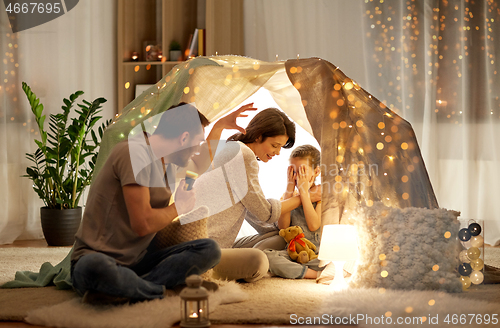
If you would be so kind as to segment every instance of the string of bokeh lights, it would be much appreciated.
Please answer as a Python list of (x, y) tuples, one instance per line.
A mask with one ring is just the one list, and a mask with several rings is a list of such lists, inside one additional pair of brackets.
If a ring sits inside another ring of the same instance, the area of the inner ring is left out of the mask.
[[(388, 78), (387, 85), (379, 84), (378, 93), (383, 102), (396, 112), (402, 107), (405, 111), (418, 110), (415, 106), (417, 93), (423, 92), (428, 84), (436, 86), (436, 104), (433, 109), (439, 120), (457, 124), (463, 124), (463, 111), (457, 105), (457, 101), (463, 81), (464, 74), (470, 75), (471, 66), (483, 60), (487, 63), (482, 74), (488, 75), (488, 93), (492, 99), (491, 108), (487, 108), (488, 102), (475, 113), (470, 113), (471, 117), (485, 117), (483, 111), (500, 119), (500, 104), (498, 90), (500, 86), (498, 75), (499, 66), (496, 60), (498, 49), (495, 45), (495, 35), (499, 33), (500, 9), (496, 1), (445, 1), (433, 2), (432, 15), (424, 15), (423, 1), (411, 0), (406, 1), (404, 6), (399, 7), (399, 3), (381, 0), (365, 0), (364, 18), (368, 29), (366, 37), (373, 47), (373, 65), (369, 65), (370, 69), (374, 68), (377, 78)], [(479, 49), (482, 53), (471, 57), (471, 53)], [(472, 49), (478, 42), (482, 44), (478, 49)], [(419, 81), (413, 86), (412, 81)]]

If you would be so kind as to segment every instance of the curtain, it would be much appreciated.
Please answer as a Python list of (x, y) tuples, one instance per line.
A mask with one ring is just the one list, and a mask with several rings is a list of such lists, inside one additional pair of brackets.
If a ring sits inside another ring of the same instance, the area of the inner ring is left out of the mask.
[(334, 0), (277, 0), (273, 1), (247, 0), (245, 4), (245, 43), (246, 55), (263, 60), (283, 60), (297, 57), (320, 57), (340, 67), (344, 73), (412, 124), (440, 207), (461, 211), (461, 219), (484, 220), (486, 244), (500, 243), (500, 203), (496, 199), (500, 192), (500, 82), (497, 74), (500, 69), (498, 39), (500, 35), (500, 10), (496, 1), (479, 0), (411, 0), (401, 1), (367, 0), (350, 1)]
[(461, 211), (461, 219), (484, 220), (486, 242), (492, 245), (500, 241), (500, 203), (497, 199), (500, 192), (500, 81), (498, 74), (500, 63), (497, 59), (500, 54), (499, 42), (500, 34), (500, 9), (497, 1), (448, 1), (440, 0), (384, 2), (365, 1), (363, 17), (363, 29), (366, 48), (365, 63), (368, 68), (367, 88), (382, 101), (412, 123), (420, 144), (423, 156), (440, 206)]
[(21, 87), (22, 81), (26, 82), (44, 105), (44, 112), (47, 117), (44, 125), (48, 126), (48, 114), (60, 112), (63, 99), (78, 90), (85, 91), (83, 98), (90, 101), (98, 97), (104, 97), (109, 101), (104, 105), (102, 115), (106, 119), (111, 118), (116, 111), (115, 104), (115, 60), (116, 56), (115, 39), (115, 1), (104, 1), (93, 0), (79, 2), (75, 8), (58, 18), (42, 25), (16, 33), (12, 33), (3, 1), (0, 5), (0, 178), (2, 184), (0, 191), (0, 244), (10, 243), (17, 239), (36, 239), (43, 238), (39, 216), (39, 208), (44, 205), (33, 190), (31, 180), (22, 177), (29, 163), (25, 158), (25, 153), (32, 152), (37, 148), (33, 140), (39, 138), (38, 130), (25, 95)]

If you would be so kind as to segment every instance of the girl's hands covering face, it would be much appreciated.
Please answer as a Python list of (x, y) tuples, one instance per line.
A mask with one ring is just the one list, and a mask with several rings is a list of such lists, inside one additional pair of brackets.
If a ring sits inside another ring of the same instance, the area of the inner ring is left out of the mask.
[(297, 176), (295, 172), (294, 173), (294, 169), (293, 165), (289, 165), (287, 169), (287, 192), (293, 193), (294, 189), (295, 189)]

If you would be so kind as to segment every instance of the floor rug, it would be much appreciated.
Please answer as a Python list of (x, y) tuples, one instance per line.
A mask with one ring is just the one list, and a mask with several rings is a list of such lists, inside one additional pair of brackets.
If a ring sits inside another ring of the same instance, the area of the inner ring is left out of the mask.
[[(465, 292), (452, 294), (432, 291), (404, 291), (369, 289), (351, 289), (341, 292), (330, 292), (327, 286), (319, 285), (309, 280), (291, 280), (275, 278), (261, 280), (255, 283), (243, 285), (242, 289), (249, 294), (248, 300), (241, 303), (222, 305), (216, 309), (210, 317), (211, 323), (226, 324), (246, 324), (244, 323), (281, 325), (288, 324), (340, 324), (334, 318), (356, 317), (360, 315), (370, 316), (373, 318), (391, 316), (395, 325), (397, 317), (403, 317), (403, 326), (405, 316), (416, 317), (432, 317), (439, 316), (440, 324), (435, 326), (454, 326), (443, 322), (446, 316), (455, 314), (459, 315), (464, 313), (487, 314), (496, 314), (500, 321), (500, 285), (488, 285), (476, 286)], [(372, 326), (361, 320), (356, 321), (361, 326)], [(379, 323), (371, 323), (375, 326), (386, 326)], [(345, 318), (342, 323), (346, 324)]]
[(6, 248), (0, 248), (0, 285), (6, 282), (14, 279), (16, 271), (38, 271), (44, 262), (49, 262), (54, 265), (62, 261), (70, 251), (70, 248), (66, 247), (10, 247)]
[[(426, 325), (453, 327), (453, 320), (460, 320), (460, 314), (490, 314), (490, 327), (492, 314), (500, 315), (500, 285), (486, 285), (474, 286), (466, 292), (453, 294), (434, 292), (401, 291), (353, 290), (333, 294), (323, 285), (319, 285), (309, 280), (289, 280), (277, 278), (267, 278), (251, 284), (232, 284), (219, 291), (219, 296), (212, 295), (210, 319), (212, 323), (227, 324), (240, 324), (244, 323), (261, 324), (296, 324), (310, 320), (324, 320), (318, 324), (325, 324), (325, 319), (330, 324), (348, 317), (364, 315), (364, 319), (356, 322), (361, 326), (383, 326), (380, 321), (375, 322), (374, 318), (391, 318), (395, 325), (398, 318), (426, 317), (427, 322), (423, 322), (419, 326)], [(179, 299), (172, 298), (126, 306), (105, 309), (83, 306), (72, 291), (59, 291), (52, 287), (42, 288), (0, 289), (0, 321), (26, 320), (31, 323), (56, 327), (114, 327), (111, 322), (117, 322), (116, 327), (166, 327), (179, 320)], [(13, 278), (16, 269), (37, 270), (41, 263), (51, 258), (54, 264), (65, 257), (68, 249), (46, 248), (11, 248), (7, 254), (6, 249), (0, 249), (0, 282), (4, 282)], [(486, 248), (486, 263), (492, 263), (500, 257), (500, 248)], [(475, 316), (473, 324), (462, 325), (457, 321), (458, 327), (481, 326)], [(438, 325), (432, 323), (436, 315), (439, 321)], [(445, 322), (447, 314), (450, 323)], [(372, 317), (371, 325), (367, 320)], [(229, 304), (222, 303), (242, 301)]]
[[(86, 304), (82, 304), (80, 298), (75, 298), (56, 305), (45, 307), (29, 312), (25, 321), (31, 324), (55, 327), (90, 328), (161, 328), (169, 327), (180, 320), (180, 296), (175, 296), (162, 299), (128, 305), (116, 306), (93, 306)], [(230, 282), (223, 286), (216, 292), (211, 292), (209, 298), (209, 310), (212, 311), (221, 304), (245, 301), (248, 295), (242, 291), (238, 284), (234, 282)]]

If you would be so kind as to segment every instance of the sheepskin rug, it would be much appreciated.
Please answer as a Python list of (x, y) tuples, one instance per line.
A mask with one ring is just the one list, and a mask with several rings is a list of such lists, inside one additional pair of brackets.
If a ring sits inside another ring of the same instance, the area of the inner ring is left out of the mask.
[[(89, 328), (143, 328), (159, 328), (170, 327), (176, 322), (180, 321), (180, 296), (176, 296), (152, 301), (120, 306), (93, 306), (81, 303), (81, 298), (77, 297), (68, 301), (48, 307), (40, 308), (29, 313), (25, 320), (29, 324), (56, 327)], [(219, 305), (228, 303), (241, 302), (248, 299), (248, 295), (234, 282), (227, 282), (216, 292), (210, 292), (209, 301), (209, 309), (212, 313)]]
[(460, 223), (457, 219), (459, 212), (442, 209), (411, 208), (398, 209), (384, 206), (380, 201), (369, 207), (362, 207), (353, 215), (358, 232), (360, 251), (357, 270), (351, 280), (351, 286), (357, 288), (386, 288), (412, 290), (441, 290), (451, 292), (460, 292), (462, 287), (457, 270), (458, 263), (459, 243), (457, 237)]

